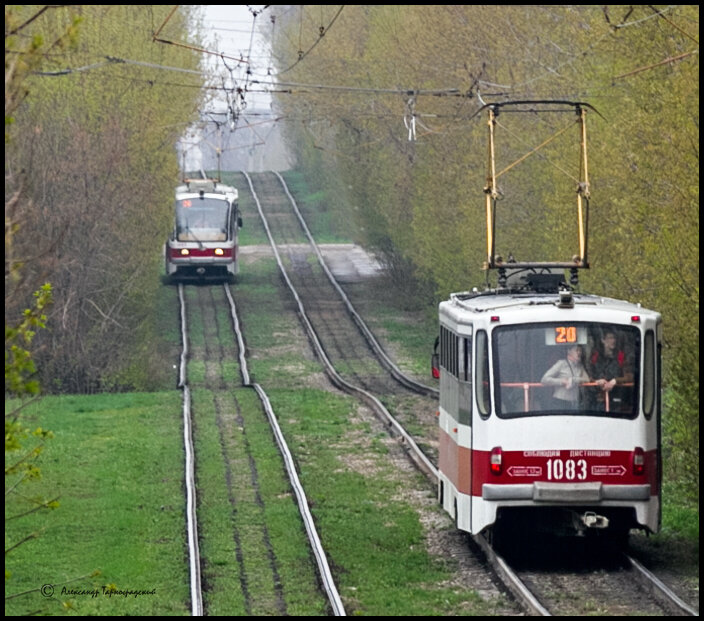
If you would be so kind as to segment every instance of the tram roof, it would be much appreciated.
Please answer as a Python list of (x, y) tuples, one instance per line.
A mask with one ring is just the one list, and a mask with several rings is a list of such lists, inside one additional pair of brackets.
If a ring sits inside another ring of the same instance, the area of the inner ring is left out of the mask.
[(592, 312), (613, 311), (655, 317), (659, 315), (656, 311), (649, 310), (636, 303), (623, 300), (590, 294), (570, 293), (571, 305), (564, 304), (564, 300), (559, 292), (549, 293), (525, 292), (504, 292), (496, 290), (480, 291), (452, 293), (449, 299), (439, 305), (445, 308), (448, 312), (467, 311), (474, 313), (482, 313), (494, 311), (504, 314), (518, 312), (525, 313), (528, 309), (536, 313), (548, 308), (576, 310), (580, 309)]
[(213, 179), (186, 179), (184, 184), (177, 186), (175, 191), (177, 199), (185, 197), (199, 196), (202, 191), (205, 195), (223, 195), (230, 200), (234, 200), (238, 198), (238, 190), (232, 186), (223, 184)]

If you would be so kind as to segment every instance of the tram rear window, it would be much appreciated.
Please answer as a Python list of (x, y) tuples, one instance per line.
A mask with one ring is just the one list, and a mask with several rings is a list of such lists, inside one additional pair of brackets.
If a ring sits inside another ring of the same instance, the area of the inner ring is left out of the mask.
[(631, 418), (637, 415), (639, 388), (640, 332), (636, 327), (597, 323), (561, 323), (497, 327), (493, 332), (494, 393), (497, 415), (501, 417), (518, 417), (528, 415), (567, 414), (584, 414)]

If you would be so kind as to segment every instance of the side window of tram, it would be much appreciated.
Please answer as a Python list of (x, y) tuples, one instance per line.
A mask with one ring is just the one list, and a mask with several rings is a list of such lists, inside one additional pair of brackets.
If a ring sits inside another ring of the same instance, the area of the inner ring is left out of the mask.
[(481, 330), (476, 333), (476, 338), (477, 358), (475, 368), (476, 379), (475, 383), (476, 387), (477, 402), (479, 413), (483, 416), (489, 416), (491, 409), (489, 374), (489, 369), (488, 338), (485, 331)]
[(458, 337), (441, 325), (440, 332), (440, 365), (450, 374), (455, 377), (458, 377), (459, 364), (458, 355)]
[(449, 374), (463, 382), (471, 382), (471, 368), (472, 344), (471, 337), (464, 337), (456, 335), (442, 326), (440, 332), (440, 349), (439, 358), (440, 364)]
[(655, 340), (653, 331), (649, 330), (645, 336), (644, 363), (643, 386), (643, 407), (645, 416), (649, 419), (652, 415), (655, 403), (656, 385), (656, 379), (657, 375), (656, 370)]
[(467, 425), (471, 425), (472, 406), (473, 401), (472, 388), (472, 341), (471, 337), (462, 336), (458, 337), (459, 345), (459, 372), (458, 395), (458, 419), (460, 423)]
[(468, 337), (464, 337), (462, 340), (462, 353), (460, 369), (460, 380), (464, 382), (471, 382), (472, 380), (471, 370), (472, 350), (472, 340)]

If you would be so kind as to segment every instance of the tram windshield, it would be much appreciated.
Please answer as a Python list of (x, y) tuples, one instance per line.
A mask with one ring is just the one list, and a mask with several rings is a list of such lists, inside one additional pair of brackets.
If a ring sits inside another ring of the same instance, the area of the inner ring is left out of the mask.
[(638, 363), (640, 356), (640, 332), (636, 327), (596, 323), (574, 323), (564, 324), (543, 323), (537, 324), (498, 327), (493, 332), (494, 392), (497, 416), (511, 418), (529, 415), (566, 414), (635, 418), (638, 411), (639, 380)]
[(178, 241), (225, 241), (227, 237), (229, 204), (227, 200), (211, 198), (197, 198), (193, 199), (176, 200), (176, 235)]

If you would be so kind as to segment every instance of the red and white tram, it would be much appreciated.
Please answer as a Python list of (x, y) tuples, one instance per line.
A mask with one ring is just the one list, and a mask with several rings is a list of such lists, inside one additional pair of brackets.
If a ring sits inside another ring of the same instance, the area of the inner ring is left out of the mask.
[[(634, 528), (656, 533), (661, 525), (661, 359), (662, 327), (660, 314), (634, 303), (576, 292), (578, 269), (587, 269), (587, 233), (589, 198), (585, 115), (587, 104), (568, 102), (521, 102), (489, 105), (489, 162), (485, 192), (487, 225), (486, 270), (498, 270), (498, 287), (453, 294), (439, 305), (439, 352), (434, 358), (434, 372), (439, 370), (439, 500), (460, 529), (473, 533), (510, 533), (515, 525), (562, 534), (600, 533), (621, 540)], [(504, 105), (535, 111), (546, 104), (574, 109), (579, 130), (579, 175), (577, 187), (577, 217), (578, 251), (570, 261), (530, 263), (504, 262), (495, 252), (495, 218), (497, 197), (494, 133), (498, 114)], [(565, 283), (565, 271), (570, 270), (570, 284)]]
[[(661, 318), (658, 313), (622, 301), (558, 290), (558, 279), (552, 292), (536, 291), (529, 276), (524, 289), (456, 294), (440, 305), (439, 500), (461, 529), (474, 534), (517, 517), (521, 524), (552, 531), (583, 533), (593, 528), (623, 536), (633, 527), (656, 533), (660, 525), (660, 379)], [(575, 346), (582, 351), (582, 366), (590, 377), (580, 376), (577, 370), (560, 385), (549, 383), (545, 374), (560, 361), (567, 361), (567, 374), (571, 373), (567, 351)], [(620, 375), (608, 378), (611, 387), (600, 385), (597, 375), (599, 358), (608, 356)], [(554, 396), (569, 383), (575, 399), (567, 400)], [(616, 340), (611, 351), (605, 353), (605, 343)]]
[(190, 179), (176, 188), (174, 228), (164, 247), (166, 276), (169, 281), (186, 280), (206, 281), (213, 280), (224, 280), (232, 282), (239, 270), (238, 253), (238, 230), (242, 226), (238, 210), (238, 191), (213, 179)]

